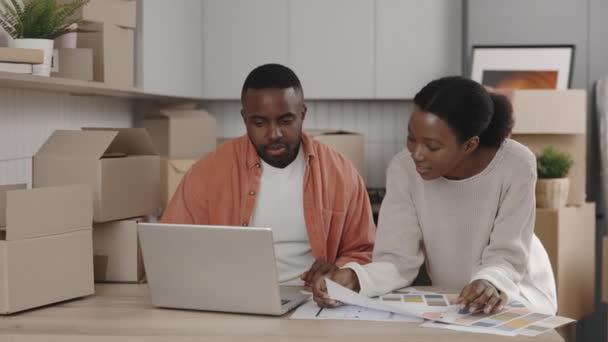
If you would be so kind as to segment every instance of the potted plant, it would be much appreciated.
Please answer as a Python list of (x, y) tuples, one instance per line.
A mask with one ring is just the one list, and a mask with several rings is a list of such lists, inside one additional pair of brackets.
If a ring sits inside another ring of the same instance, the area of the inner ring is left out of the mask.
[(33, 71), (34, 75), (49, 76), (50, 74), (54, 39), (67, 33), (78, 31), (73, 24), (82, 23), (82, 19), (74, 18), (73, 14), (90, 0), (75, 0), (60, 4), (53, 0), (9, 0), (0, 0), (0, 4), (4, 8), (0, 8), (0, 25), (13, 39), (13, 47), (39, 49), (44, 51), (44, 63), (40, 65), (34, 65)]
[(565, 206), (567, 201), (570, 184), (570, 180), (567, 175), (573, 163), (570, 155), (564, 152), (559, 151), (552, 147), (548, 147), (541, 152), (537, 159), (537, 170), (538, 178), (536, 186), (536, 203), (538, 208), (557, 209)]

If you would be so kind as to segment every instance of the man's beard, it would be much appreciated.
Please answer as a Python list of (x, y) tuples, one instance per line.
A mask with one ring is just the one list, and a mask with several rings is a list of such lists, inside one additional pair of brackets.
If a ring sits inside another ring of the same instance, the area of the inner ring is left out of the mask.
[[(291, 146), (287, 143), (283, 142), (277, 142), (273, 143), (256, 147), (257, 152), (261, 159), (268, 164), (276, 168), (284, 168), (290, 164), (297, 156), (299, 149), (300, 144), (299, 143), (295, 146)], [(276, 156), (269, 154), (267, 151), (268, 148), (285, 148), (286, 152), (280, 155)]]

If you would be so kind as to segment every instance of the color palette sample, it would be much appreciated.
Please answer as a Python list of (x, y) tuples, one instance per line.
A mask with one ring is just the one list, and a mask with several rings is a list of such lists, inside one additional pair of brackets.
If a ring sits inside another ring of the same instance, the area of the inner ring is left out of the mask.
[(395, 294), (390, 294), (381, 297), (382, 301), (386, 301), (401, 302), (402, 300), (402, 299), (401, 295)]
[(437, 318), (425, 314), (426, 319), (434, 319), (441, 322), (466, 327), (487, 329), (484, 331), (492, 333), (492, 331), (531, 336), (535, 336), (559, 326), (574, 321), (567, 318), (532, 312), (519, 302), (515, 302), (506, 306), (504, 310), (498, 313), (486, 314), (482, 311), (471, 313), (465, 308), (460, 308), (456, 310), (449, 310), (443, 313)]
[(422, 295), (403, 295), (403, 302), (408, 303), (424, 303), (424, 301)]
[(515, 319), (514, 319), (495, 328), (507, 331), (512, 331), (524, 328), (531, 325), (536, 322), (540, 321), (551, 316), (538, 313), (534, 313)]
[(400, 301), (405, 303), (418, 304), (425, 304), (430, 307), (446, 307), (450, 306), (448, 298), (444, 295), (438, 294), (420, 294), (392, 293), (379, 297), (383, 301), (391, 301), (396, 302)]
[(424, 295), (427, 305), (435, 307), (439, 306), (443, 307), (447, 307), (449, 305), (448, 302), (444, 296), (445, 295), (434, 295), (426, 294), (428, 295)]

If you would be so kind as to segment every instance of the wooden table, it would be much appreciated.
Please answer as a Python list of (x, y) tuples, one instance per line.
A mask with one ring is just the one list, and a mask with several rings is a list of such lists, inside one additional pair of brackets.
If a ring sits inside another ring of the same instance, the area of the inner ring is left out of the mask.
[(274, 317), (162, 309), (151, 306), (147, 285), (127, 284), (104, 284), (95, 286), (97, 295), (0, 318), (0, 341), (20, 342), (25, 341), (173, 341), (286, 341), (347, 341), (351, 342), (408, 341), (508, 341), (512, 342), (525, 341), (552, 342), (563, 340), (555, 331), (549, 332), (535, 338), (523, 337), (502, 337), (493, 335), (475, 334), (439, 329), (421, 328), (419, 324), (386, 322), (290, 320), (285, 317)]

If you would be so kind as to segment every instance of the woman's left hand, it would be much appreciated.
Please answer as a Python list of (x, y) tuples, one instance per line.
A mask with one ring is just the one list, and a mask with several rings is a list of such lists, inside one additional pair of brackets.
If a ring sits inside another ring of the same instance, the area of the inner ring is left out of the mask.
[(472, 282), (463, 288), (459, 296), (454, 303), (457, 304), (462, 304), (463, 306), (468, 308), (470, 313), (482, 310), (486, 313), (493, 313), (502, 310), (506, 300), (505, 296), (501, 295), (494, 285), (488, 281), (483, 279), (479, 279)]

